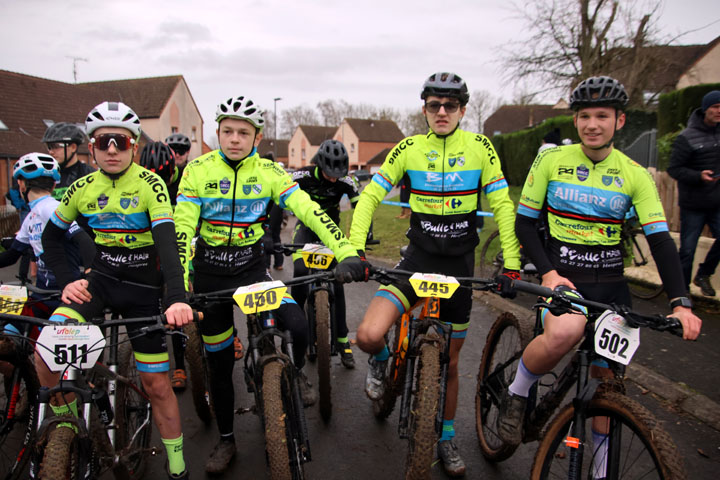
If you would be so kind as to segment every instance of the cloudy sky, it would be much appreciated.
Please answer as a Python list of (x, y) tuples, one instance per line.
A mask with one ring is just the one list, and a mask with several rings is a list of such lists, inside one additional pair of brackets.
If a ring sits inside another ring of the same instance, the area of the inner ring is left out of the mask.
[[(456, 71), (466, 79), (471, 90), (487, 90), (499, 97), (512, 98), (517, 86), (503, 81), (500, 62), (502, 46), (523, 39), (523, 24), (505, 0), (369, 0), (357, 1), (323, 0), (142, 1), (68, 0), (0, 0), (0, 68), (61, 81), (73, 82), (73, 57), (84, 57), (88, 62), (78, 62), (78, 82), (183, 74), (205, 120), (206, 138), (213, 128), (213, 117), (217, 102), (237, 94), (249, 95), (266, 108), (272, 109), (274, 97), (282, 97), (277, 110), (303, 104), (313, 106), (320, 100), (335, 99), (399, 108), (419, 107), (419, 90), (424, 78), (436, 70)], [(683, 37), (680, 44), (707, 43), (720, 34), (720, 17), (716, 0), (666, 0), (659, 23), (667, 38), (689, 30), (698, 30)]]

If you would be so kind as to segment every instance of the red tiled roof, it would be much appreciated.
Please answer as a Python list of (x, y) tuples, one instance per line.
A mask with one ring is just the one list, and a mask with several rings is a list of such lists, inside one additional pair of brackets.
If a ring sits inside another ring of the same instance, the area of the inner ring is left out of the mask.
[(394, 121), (390, 120), (380, 120), (364, 119), (346, 118), (345, 120), (358, 137), (359, 141), (363, 142), (396, 143), (402, 140), (405, 136)]
[(313, 126), (309, 125), (299, 125), (298, 128), (300, 128), (310, 142), (311, 145), (316, 146), (320, 145), (324, 140), (331, 139), (334, 135), (338, 127)]
[(61, 121), (84, 124), (88, 112), (96, 105), (103, 101), (122, 101), (132, 107), (141, 118), (158, 118), (182, 76), (176, 76), (73, 84), (46, 79), (3, 70), (0, 70), (0, 120), (7, 126), (8, 130), (0, 130), (0, 157), (11, 157), (15, 158), (32, 151), (45, 151), (44, 146), (40, 141), (47, 127), (43, 120), (55, 122)]
[(508, 133), (520, 130), (540, 123), (547, 119), (561, 115), (570, 115), (573, 113), (568, 109), (559, 109), (553, 108), (553, 105), (543, 105), (533, 104), (531, 105), (503, 105), (490, 116), (484, 123), (484, 134), (487, 136), (492, 136), (498, 131), (502, 133)]

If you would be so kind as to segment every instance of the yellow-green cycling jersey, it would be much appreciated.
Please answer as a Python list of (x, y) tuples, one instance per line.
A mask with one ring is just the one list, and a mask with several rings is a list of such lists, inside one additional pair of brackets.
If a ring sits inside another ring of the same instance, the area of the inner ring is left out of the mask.
[(269, 202), (274, 200), (282, 209), (289, 208), (304, 223), (318, 234), (323, 243), (334, 251), (339, 261), (357, 253), (342, 232), (328, 216), (293, 180), (290, 175), (274, 162), (259, 157), (256, 152), (239, 162), (229, 162), (218, 149), (195, 159), (186, 166), (179, 186), (175, 218), (179, 252), (184, 269), (186, 282), (188, 275), (188, 252), (199, 221), (200, 225), (199, 235), (202, 243), (211, 249), (215, 247), (249, 247), (260, 241), (264, 233), (262, 225), (267, 219)]
[(669, 231), (659, 195), (652, 178), (647, 170), (616, 149), (603, 161), (594, 164), (582, 151), (580, 144), (547, 149), (538, 155), (528, 175), (522, 192), (518, 214), (537, 219), (547, 199), (547, 216), (550, 238), (563, 243), (590, 246), (610, 246), (619, 244), (621, 227), (630, 208), (634, 206), (645, 235)]
[(357, 249), (364, 249), (366, 237), (374, 211), (385, 196), (407, 173), (410, 181), (410, 227), (406, 235), (414, 245), (431, 254), (446, 255), (462, 255), (474, 249), (479, 242), (476, 226), (480, 192), (485, 193), (499, 229), (506, 268), (516, 270), (520, 268), (519, 244), (514, 232), (514, 206), (508, 194), (508, 186), (500, 166), (500, 161), (490, 141), (485, 136), (457, 129), (451, 135), (439, 136), (432, 132), (406, 138), (394, 147), (379, 170), (362, 193), (354, 214), (350, 234), (351, 241)]

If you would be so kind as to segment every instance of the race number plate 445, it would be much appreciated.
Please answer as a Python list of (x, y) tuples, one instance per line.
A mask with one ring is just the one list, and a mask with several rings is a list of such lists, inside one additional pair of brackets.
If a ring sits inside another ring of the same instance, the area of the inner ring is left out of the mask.
[(264, 311), (274, 310), (280, 307), (282, 300), (287, 288), (282, 281), (276, 280), (275, 281), (261, 282), (246, 286), (239, 287), (233, 295), (234, 299), (244, 314), (251, 314)]
[(44, 326), (37, 340), (38, 345), (37, 350), (45, 363), (52, 372), (60, 372), (64, 370), (70, 365), (80, 369), (88, 369), (93, 367), (97, 361), (106, 343), (105, 339), (99, 327), (95, 325), (69, 325), (59, 324), (55, 326)]
[(595, 351), (599, 354), (607, 358), (625, 365), (629, 364), (631, 359), (638, 348), (640, 343), (639, 333), (639, 329), (630, 327), (623, 317), (607, 309), (595, 323), (595, 334), (594, 339), (595, 347)]
[(417, 272), (408, 278), (415, 292), (418, 297), (429, 297), (450, 298), (459, 286), (459, 282), (454, 277), (436, 274), (421, 273)]

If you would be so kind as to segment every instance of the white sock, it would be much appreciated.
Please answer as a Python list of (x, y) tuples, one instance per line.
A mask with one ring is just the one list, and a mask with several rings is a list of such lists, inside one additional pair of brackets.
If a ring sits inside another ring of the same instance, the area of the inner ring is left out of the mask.
[(604, 478), (607, 476), (606, 471), (607, 463), (608, 439), (607, 435), (598, 433), (593, 430), (592, 432), (593, 444), (593, 478)]
[(519, 363), (515, 378), (508, 388), (511, 394), (523, 397), (527, 397), (529, 395), (529, 391), (532, 386), (542, 375), (538, 375), (534, 374), (527, 369), (522, 359), (521, 359)]

